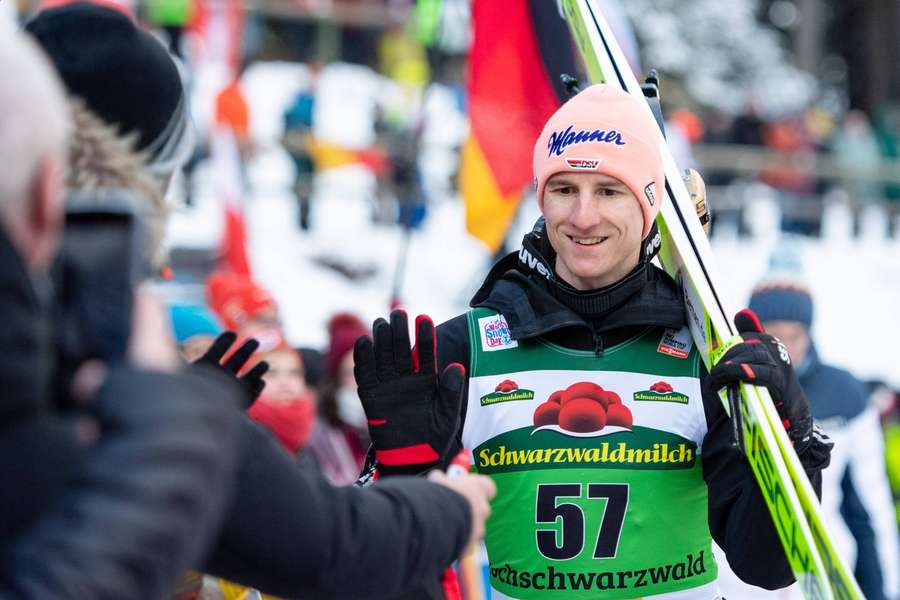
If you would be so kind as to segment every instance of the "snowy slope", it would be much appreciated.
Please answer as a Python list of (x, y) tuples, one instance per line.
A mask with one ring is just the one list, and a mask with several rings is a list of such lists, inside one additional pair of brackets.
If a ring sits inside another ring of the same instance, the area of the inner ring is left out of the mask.
[[(278, 145), (282, 108), (305, 77), (292, 66), (283, 65), (255, 65), (245, 79), (255, 135), (263, 151), (249, 167), (253, 190), (246, 205), (250, 254), (255, 275), (279, 300), (288, 339), (295, 344), (319, 346), (326, 342), (325, 321), (337, 310), (353, 310), (367, 320), (386, 315), (401, 237), (398, 228), (372, 225), (370, 218), (374, 180), (363, 168), (348, 167), (322, 175), (312, 217), (314, 231), (305, 235), (296, 226), (296, 208), (290, 189), (292, 165)], [(892, 353), (894, 341), (900, 339), (900, 321), (894, 311), (900, 304), (900, 248), (874, 232), (860, 243), (849, 240), (846, 211), (836, 207), (826, 213), (826, 241), (792, 244), (803, 260), (806, 280), (816, 298), (815, 337), (823, 358), (851, 368), (860, 377), (885, 379), (900, 387), (900, 371)], [(423, 229), (412, 236), (402, 297), (410, 313), (427, 312), (438, 322), (461, 312), (489, 266), (489, 253), (465, 233), (462, 202), (455, 198), (432, 205)], [(725, 296), (735, 309), (743, 307), (754, 284), (767, 273), (770, 254), (784, 242), (777, 238), (777, 210), (763, 192), (753, 208), (760, 236), (739, 240), (725, 229), (716, 233), (713, 244), (723, 278)], [(170, 244), (206, 247), (215, 244), (221, 231), (221, 211), (211, 193), (211, 173), (202, 170), (198, 175), (200, 190), (196, 209), (175, 211), (170, 226)], [(336, 258), (356, 268), (375, 267), (375, 274), (356, 283), (316, 263), (316, 257)], [(521, 212), (517, 230), (526, 232), (537, 213), (532, 200)], [(447, 121), (459, 120), (459, 115), (449, 115)], [(445, 169), (448, 161), (436, 161)], [(438, 180), (443, 174), (429, 173)]]

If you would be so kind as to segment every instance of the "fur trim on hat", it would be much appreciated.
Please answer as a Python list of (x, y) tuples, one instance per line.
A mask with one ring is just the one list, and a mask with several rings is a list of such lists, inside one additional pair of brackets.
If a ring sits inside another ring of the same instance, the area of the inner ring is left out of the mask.
[(134, 150), (136, 135), (120, 136), (115, 128), (105, 123), (78, 98), (70, 96), (70, 106), (74, 128), (71, 140), (67, 186), (71, 189), (89, 192), (102, 189), (119, 188), (131, 190), (147, 200), (143, 214), (151, 237), (148, 254), (152, 264), (158, 267), (165, 262), (166, 256), (162, 243), (168, 212), (161, 183), (148, 170), (143, 156)]

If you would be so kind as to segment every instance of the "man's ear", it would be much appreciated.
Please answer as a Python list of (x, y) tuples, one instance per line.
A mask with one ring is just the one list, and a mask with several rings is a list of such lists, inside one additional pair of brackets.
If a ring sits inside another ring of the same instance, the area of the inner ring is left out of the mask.
[(64, 164), (61, 156), (48, 155), (42, 158), (35, 169), (30, 188), (30, 193), (26, 224), (29, 231), (29, 263), (32, 268), (46, 268), (54, 258), (61, 238), (63, 218), (64, 192), (63, 174)]
[(29, 224), (37, 235), (57, 235), (63, 218), (63, 191), (62, 162), (59, 157), (51, 156), (46, 156), (40, 160), (35, 170), (31, 186), (31, 198), (29, 214)]

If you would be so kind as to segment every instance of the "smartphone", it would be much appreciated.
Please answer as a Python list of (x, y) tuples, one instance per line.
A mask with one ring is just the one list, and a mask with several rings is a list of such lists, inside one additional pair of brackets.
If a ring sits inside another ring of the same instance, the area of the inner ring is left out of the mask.
[(61, 370), (72, 374), (85, 360), (96, 359), (115, 364), (125, 359), (131, 329), (133, 298), (136, 287), (150, 276), (146, 227), (138, 209), (142, 200), (136, 193), (126, 190), (111, 189), (97, 192), (72, 192), (67, 196), (64, 234), (54, 273), (58, 303), (58, 344)]

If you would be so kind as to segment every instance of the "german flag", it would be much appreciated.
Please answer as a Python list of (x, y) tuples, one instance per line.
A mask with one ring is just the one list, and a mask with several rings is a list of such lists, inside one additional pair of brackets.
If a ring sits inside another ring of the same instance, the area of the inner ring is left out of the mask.
[(577, 74), (572, 42), (565, 22), (558, 12), (557, 3), (547, 0), (474, 0), (472, 10), (474, 35), (468, 84), (471, 130), (463, 149), (460, 176), (460, 189), (466, 204), (466, 222), (468, 231), (495, 252), (501, 246), (525, 189), (532, 183), (532, 150), (544, 124), (568, 95), (558, 78), (561, 73)]

